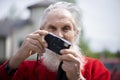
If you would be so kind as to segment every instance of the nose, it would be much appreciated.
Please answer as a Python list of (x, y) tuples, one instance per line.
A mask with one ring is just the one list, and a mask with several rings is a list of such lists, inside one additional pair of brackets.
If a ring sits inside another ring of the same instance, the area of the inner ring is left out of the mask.
[(63, 38), (63, 34), (64, 35), (62, 31), (61, 30), (57, 30), (55, 33), (55, 35), (59, 36), (59, 37)]

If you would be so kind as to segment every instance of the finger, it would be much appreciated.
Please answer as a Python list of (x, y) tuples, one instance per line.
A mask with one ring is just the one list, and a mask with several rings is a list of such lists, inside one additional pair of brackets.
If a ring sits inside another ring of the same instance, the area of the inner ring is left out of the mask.
[(64, 61), (73, 62), (79, 62), (79, 59), (71, 54), (64, 54), (66, 55), (61, 55), (60, 58), (60, 60)]
[(48, 34), (48, 31), (44, 30), (38, 30), (32, 33), (42, 35), (44, 36)]
[(78, 56), (75, 51), (74, 51), (70, 49), (63, 49), (59, 52), (64, 55), (65, 54), (71, 54), (76, 57), (78, 57)]
[(42, 46), (47, 47), (48, 46), (47, 43), (44, 38), (49, 32), (45, 30), (38, 30), (33, 33), (35, 34), (40, 34), (38, 35), (42, 37), (38, 37), (40, 42), (41, 42), (45, 45)]
[(72, 60), (76, 58), (71, 54), (64, 54), (66, 55), (61, 55), (60, 58), (62, 61), (71, 61), (69, 62), (74, 61)]
[[(72, 57), (71, 59), (72, 55), (68, 54), (64, 55), (61, 55), (60, 58), (61, 61), (71, 61)], [(71, 56), (71, 57), (70, 58), (70, 56)]]
[[(63, 64), (66, 65), (71, 65), (77, 68), (81, 67), (80, 66), (80, 62), (75, 61), (77, 62), (64, 61), (63, 61)], [(77, 69), (76, 68), (76, 70), (77, 70)]]
[(44, 48), (38, 40), (31, 39), (30, 42), (32, 44), (36, 46), (42, 51), (44, 50)]
[[(43, 53), (45, 50), (41, 45), (39, 42), (39, 41), (29, 38), (26, 38), (26, 43), (28, 44), (25, 44), (29, 47), (31, 44), (37, 47), (38, 48), (35, 48), (36, 49), (38, 49), (34, 51), (36, 51), (40, 53), (41, 51)], [(33, 49), (32, 47), (32, 50), (34, 50), (34, 47)]]
[(42, 43), (44, 48), (47, 48), (48, 46), (48, 45), (44, 38), (41, 39), (41, 43)]
[(31, 34), (27, 36), (29, 37), (27, 38), (31, 38), (35, 40), (38, 40), (39, 42), (42, 46), (43, 47), (45, 47), (43, 48), (47, 47), (47, 44), (42, 35), (41, 37), (39, 34)]
[(41, 53), (41, 52), (37, 46), (33, 44), (30, 44), (29, 47), (29, 49), (33, 51), (33, 52), (40, 53)]
[[(71, 62), (69, 62), (63, 61), (62, 68), (63, 70), (67, 72), (68, 71), (70, 70), (72, 66), (70, 65), (72, 65)], [(71, 66), (71, 67), (70, 68), (70, 66)]]
[(75, 72), (78, 72), (80, 67), (79, 68), (80, 65), (76, 63), (73, 62), (63, 61), (62, 67), (63, 69), (68, 71), (68, 72), (72, 70), (75, 70)]

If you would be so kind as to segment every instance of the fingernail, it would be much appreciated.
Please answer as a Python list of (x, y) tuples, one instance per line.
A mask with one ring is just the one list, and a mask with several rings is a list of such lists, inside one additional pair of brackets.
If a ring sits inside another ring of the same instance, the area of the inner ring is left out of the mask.
[(65, 50), (60, 50), (61, 55), (64, 51)]

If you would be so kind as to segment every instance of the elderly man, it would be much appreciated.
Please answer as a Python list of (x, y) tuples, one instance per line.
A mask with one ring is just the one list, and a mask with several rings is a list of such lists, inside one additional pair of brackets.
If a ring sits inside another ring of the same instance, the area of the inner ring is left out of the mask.
[[(22, 45), (16, 53), (17, 54), (10, 59), (10, 60), (5, 62), (0, 68), (0, 79), (5, 80), (51, 80), (56, 80), (58, 71), (58, 67), (61, 61), (63, 62), (61, 67), (66, 74), (67, 80), (110, 80), (110, 76), (109, 72), (100, 61), (95, 59), (86, 57), (81, 54), (78, 44), (79, 44), (79, 39), (81, 28), (81, 20), (79, 8), (74, 5), (70, 3), (64, 2), (59, 2), (49, 6), (44, 12), (44, 13), (41, 18), (40, 27), (40, 29), (28, 35), (25, 39)], [(52, 33), (59, 37), (60, 37), (70, 42), (71, 43), (71, 47), (68, 49), (64, 49), (60, 50), (60, 55), (48, 49), (47, 50), (48, 44), (45, 39), (45, 37), (48, 33)], [(25, 61), (25, 59), (34, 54), (39, 54), (40, 59), (37, 61)]]

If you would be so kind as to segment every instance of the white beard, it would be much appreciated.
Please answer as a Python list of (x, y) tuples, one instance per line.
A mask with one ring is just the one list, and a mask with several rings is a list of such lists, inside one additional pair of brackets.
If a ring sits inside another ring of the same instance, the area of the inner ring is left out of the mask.
[(42, 59), (43, 57), (43, 64), (49, 69), (54, 72), (56, 72), (58, 69), (60, 61), (59, 58), (60, 55), (55, 53), (55, 52), (52, 51), (48, 49), (45, 50), (47, 51), (43, 54)]
[[(60, 55), (55, 53), (52, 51), (48, 49), (46, 49), (46, 50), (42, 57), (43, 59), (43, 64), (50, 70), (54, 72), (56, 72), (58, 69), (60, 62), (59, 57)], [(80, 69), (83, 70), (83, 67), (85, 63), (85, 60), (79, 49), (80, 48), (76, 45), (72, 45), (71, 48), (73, 50), (77, 53), (78, 53), (80, 58), (81, 64), (80, 65)]]

